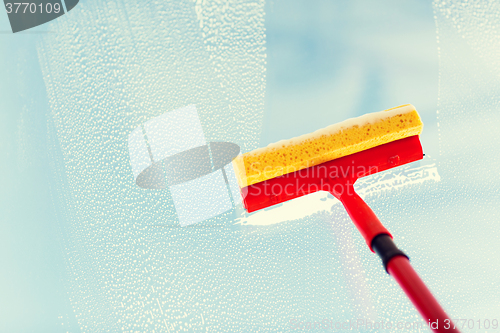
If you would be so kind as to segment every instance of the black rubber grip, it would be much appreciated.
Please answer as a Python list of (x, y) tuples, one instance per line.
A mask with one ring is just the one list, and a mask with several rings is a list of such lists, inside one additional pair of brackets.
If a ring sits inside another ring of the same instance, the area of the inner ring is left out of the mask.
[(381, 257), (384, 267), (387, 273), (387, 266), (389, 262), (393, 257), (398, 256), (403, 256), (409, 259), (409, 258), (405, 253), (398, 249), (390, 236), (386, 234), (380, 234), (375, 237), (372, 241), (372, 249)]

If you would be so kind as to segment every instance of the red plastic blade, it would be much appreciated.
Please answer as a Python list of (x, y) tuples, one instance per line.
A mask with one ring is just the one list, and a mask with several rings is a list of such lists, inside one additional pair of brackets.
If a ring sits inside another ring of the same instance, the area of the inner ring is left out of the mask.
[(251, 212), (284, 202), (292, 199), (318, 191), (327, 191), (333, 194), (344, 189), (346, 184), (353, 184), (359, 178), (422, 159), (423, 155), (422, 147), (418, 136), (413, 136), (385, 144), (363, 151), (278, 177), (254, 184), (241, 189), (244, 205), (248, 212)]

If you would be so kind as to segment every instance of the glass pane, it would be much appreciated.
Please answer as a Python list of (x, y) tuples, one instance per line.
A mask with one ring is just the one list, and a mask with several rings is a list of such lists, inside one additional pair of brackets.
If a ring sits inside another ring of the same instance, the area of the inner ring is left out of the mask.
[(0, 264), (0, 332), (245, 332), (338, 331), (354, 324), (353, 331), (372, 332), (426, 331), (419, 314), (368, 248), (340, 202), (327, 192), (319, 192), (249, 214), (243, 207), (231, 159), (238, 154), (307, 133), (350, 118), (408, 103), (415, 105), (425, 123), (421, 139), (426, 157), (420, 161), (358, 180), (355, 188), (390, 231), (401, 249), (451, 317), (468, 320), (461, 331), (482, 332), (498, 329), (500, 306), (498, 207), (500, 203), (498, 87), (500, 75), (499, 49), (500, 5), (490, 1), (317, 1), (295, 0), (116, 2), (98, 1), (65, 1), (62, 15), (25, 31), (13, 33), (8, 15), (0, 15)]

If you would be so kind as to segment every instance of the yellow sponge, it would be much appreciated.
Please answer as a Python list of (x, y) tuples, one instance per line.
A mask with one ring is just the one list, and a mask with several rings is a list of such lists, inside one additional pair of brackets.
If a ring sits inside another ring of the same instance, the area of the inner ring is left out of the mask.
[(239, 156), (233, 160), (233, 165), (240, 188), (266, 180), (345, 156), (403, 138), (420, 134), (423, 128), (423, 124), (418, 113), (413, 105), (408, 104), (383, 111), (367, 114), (356, 118), (352, 118), (306, 135), (301, 136), (288, 140), (284, 140)]

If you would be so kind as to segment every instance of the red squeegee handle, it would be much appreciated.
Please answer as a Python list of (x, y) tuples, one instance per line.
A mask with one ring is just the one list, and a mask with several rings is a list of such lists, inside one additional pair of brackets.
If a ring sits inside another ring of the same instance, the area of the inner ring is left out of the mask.
[(388, 264), (387, 268), (388, 272), (397, 282), (414, 305), (424, 319), (428, 320), (427, 325), (435, 332), (459, 332), (455, 325), (448, 316), (421, 279), (411, 265), (407, 257), (403, 256), (395, 256)]
[(398, 249), (392, 239), (392, 237), (379, 220), (371, 209), (357, 194), (352, 187), (352, 185), (346, 185), (344, 189), (343, 193), (333, 193), (343, 204), (355, 225), (367, 242), (371, 250), (375, 252), (380, 256), (387, 271), (397, 282), (422, 316), (429, 328), (436, 332), (460, 332), (454, 326), (454, 324), (413, 268), (410, 263), (408, 258), (405, 253)]

